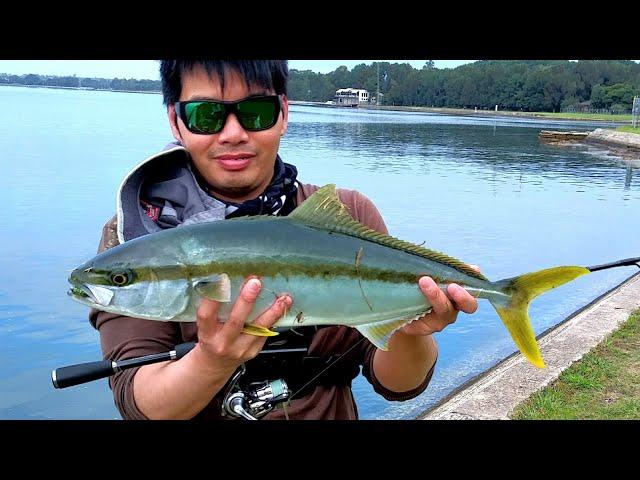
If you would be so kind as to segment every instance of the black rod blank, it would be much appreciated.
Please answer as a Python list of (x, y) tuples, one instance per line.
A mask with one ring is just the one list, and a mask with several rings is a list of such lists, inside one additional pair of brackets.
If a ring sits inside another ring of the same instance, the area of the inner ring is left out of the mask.
[(640, 256), (635, 258), (631, 258), (617, 261), (599, 265), (588, 267), (586, 268), (592, 272), (600, 270), (624, 266), (638, 266), (640, 269)]

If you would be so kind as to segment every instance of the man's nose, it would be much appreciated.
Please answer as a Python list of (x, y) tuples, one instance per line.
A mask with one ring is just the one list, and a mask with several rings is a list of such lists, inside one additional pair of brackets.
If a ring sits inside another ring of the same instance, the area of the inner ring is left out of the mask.
[(248, 141), (248, 133), (242, 126), (234, 113), (230, 113), (227, 117), (224, 127), (219, 133), (219, 137), (218, 138), (221, 143), (239, 143)]

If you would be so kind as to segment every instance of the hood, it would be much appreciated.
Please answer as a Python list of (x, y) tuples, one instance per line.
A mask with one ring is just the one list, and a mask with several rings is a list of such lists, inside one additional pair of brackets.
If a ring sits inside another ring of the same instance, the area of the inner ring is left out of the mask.
[[(224, 219), (226, 205), (205, 193), (199, 185), (191, 168), (190, 156), (185, 148), (176, 143), (171, 143), (162, 151), (144, 160), (130, 171), (124, 178), (118, 190), (116, 202), (117, 222), (117, 233), (120, 243), (167, 228), (194, 223), (199, 223)], [(151, 202), (162, 209), (157, 223), (147, 216), (140, 199)]]

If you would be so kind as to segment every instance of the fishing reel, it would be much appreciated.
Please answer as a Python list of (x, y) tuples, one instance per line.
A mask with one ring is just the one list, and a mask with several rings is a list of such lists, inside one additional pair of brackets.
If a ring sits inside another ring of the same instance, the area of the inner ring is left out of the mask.
[(279, 404), (286, 401), (290, 398), (291, 393), (285, 381), (281, 379), (271, 381), (255, 382), (249, 384), (243, 389), (239, 386), (239, 381), (246, 371), (246, 365), (242, 364), (230, 379), (223, 398), (222, 409), (223, 415), (250, 420), (257, 420), (271, 411)]

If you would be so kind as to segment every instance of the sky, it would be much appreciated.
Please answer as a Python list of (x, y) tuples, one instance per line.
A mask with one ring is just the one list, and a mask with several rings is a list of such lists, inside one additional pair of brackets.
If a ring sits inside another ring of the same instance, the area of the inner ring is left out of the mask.
[[(31, 73), (35, 74), (60, 76), (73, 75), (80, 77), (113, 78), (127, 78), (159, 80), (158, 61), (154, 60), (0, 60), (0, 73), (20, 75)], [(350, 69), (361, 63), (370, 64), (375, 60), (289, 60), (289, 69), (310, 70), (321, 73), (328, 73), (343, 65)], [(473, 62), (473, 60), (434, 60), (435, 68), (454, 68), (463, 64)], [(410, 63), (414, 68), (421, 69), (427, 60), (381, 60), (393, 63)]]

